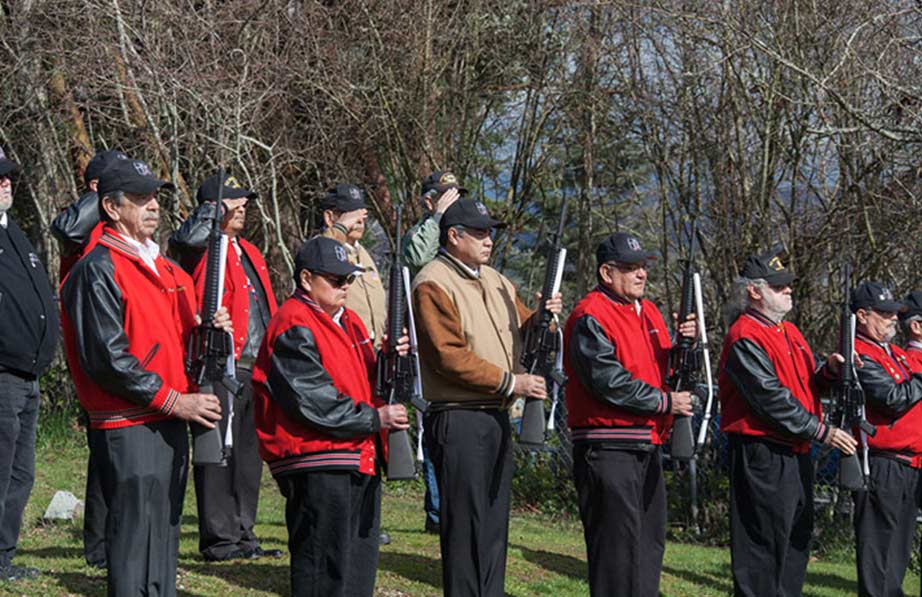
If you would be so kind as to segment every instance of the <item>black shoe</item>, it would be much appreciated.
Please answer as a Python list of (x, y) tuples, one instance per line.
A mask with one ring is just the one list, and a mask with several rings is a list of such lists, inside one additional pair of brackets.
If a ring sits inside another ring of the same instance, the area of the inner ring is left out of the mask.
[(220, 555), (203, 554), (204, 559), (209, 562), (219, 562), (237, 559), (251, 559), (251, 551), (240, 548), (236, 548)]
[(428, 518), (426, 518), (425, 523), (425, 529), (426, 533), (440, 535), (440, 522), (435, 522)]
[(283, 552), (278, 549), (264, 549), (260, 546), (257, 546), (256, 548), (248, 552), (250, 559), (257, 559), (262, 557), (279, 558), (283, 556)]
[(87, 562), (87, 565), (93, 568), (102, 570), (107, 569), (107, 562), (104, 558), (103, 560), (99, 560), (91, 562)]
[(38, 577), (40, 573), (38, 569), (27, 567), (23, 567), (11, 564), (7, 564), (6, 566), (0, 567), (0, 579), (11, 582), (16, 580), (34, 578)]
[(391, 543), (391, 540), (389, 535), (386, 531), (382, 531), (379, 535), (379, 545), (387, 545)]

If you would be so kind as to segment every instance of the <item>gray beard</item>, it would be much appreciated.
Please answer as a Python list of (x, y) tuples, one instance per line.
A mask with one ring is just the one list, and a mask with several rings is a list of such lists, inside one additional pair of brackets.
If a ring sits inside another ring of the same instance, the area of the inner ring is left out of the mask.
[(765, 297), (762, 303), (762, 311), (764, 315), (775, 323), (780, 323), (791, 309), (791, 308), (783, 304), (779, 301), (775, 303), (767, 297)]

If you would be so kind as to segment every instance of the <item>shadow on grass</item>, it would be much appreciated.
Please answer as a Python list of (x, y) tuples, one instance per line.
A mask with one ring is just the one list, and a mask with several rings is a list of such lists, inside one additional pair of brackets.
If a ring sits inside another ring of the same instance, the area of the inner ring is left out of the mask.
[(561, 575), (564, 575), (577, 580), (585, 580), (588, 574), (586, 562), (578, 558), (572, 556), (546, 551), (533, 549), (519, 545), (511, 545), (510, 547), (520, 550), (525, 560), (548, 571)]
[(435, 588), (441, 588), (442, 584), (441, 573), (441, 564), (439, 560), (415, 554), (398, 553), (381, 550), (379, 554), (379, 569), (387, 570), (408, 579), (427, 584)]
[(82, 562), (84, 558), (83, 548), (74, 546), (50, 546), (39, 548), (18, 550), (18, 553), (23, 555), (41, 558), (65, 558), (78, 560)]
[(719, 570), (715, 570), (713, 574), (693, 572), (689, 570), (681, 569), (666, 565), (664, 565), (662, 571), (671, 575), (677, 578), (682, 579), (697, 585), (708, 587), (723, 594), (728, 594), (733, 591), (732, 574), (729, 566), (723, 567), (726, 569)]
[[(65, 590), (67, 594), (80, 595), (105, 595), (107, 587), (106, 576), (93, 577), (73, 572), (63, 572), (49, 575), (57, 579), (59, 585)], [(176, 592), (178, 597), (196, 597), (197, 593), (192, 593), (180, 589)]]
[(286, 594), (289, 589), (289, 567), (286, 559), (271, 559), (263, 561), (232, 561), (224, 563), (215, 563), (200, 561), (190, 561), (186, 559), (180, 561), (180, 567), (187, 571), (198, 575), (214, 577), (235, 586), (248, 589), (264, 591), (270, 591), (280, 594)]
[(858, 589), (857, 580), (847, 578), (839, 575), (826, 572), (816, 572), (807, 570), (805, 585), (821, 587), (832, 588), (842, 591), (842, 594), (856, 594)]
[(61, 572), (47, 575), (57, 579), (59, 586), (63, 588), (67, 594), (86, 595), (105, 595), (107, 585), (105, 576), (91, 576), (75, 572)]

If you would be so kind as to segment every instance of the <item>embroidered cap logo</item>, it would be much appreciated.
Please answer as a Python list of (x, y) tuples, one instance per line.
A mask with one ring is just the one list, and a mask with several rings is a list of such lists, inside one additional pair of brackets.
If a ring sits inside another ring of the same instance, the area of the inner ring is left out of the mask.
[(779, 257), (775, 255), (768, 263), (769, 267), (776, 271), (782, 271), (784, 268)]
[(478, 200), (475, 204), (477, 210), (480, 214), (485, 216), (488, 215), (487, 209), (483, 203), (479, 201)]
[(361, 197), (361, 193), (359, 189), (355, 188), (351, 188), (350, 190), (350, 194), (353, 200), (359, 200)]
[(636, 238), (632, 237), (628, 237), (627, 242), (628, 247), (633, 251), (638, 252), (642, 250), (639, 242)]
[(149, 167), (144, 163), (140, 161), (134, 161), (133, 166), (135, 170), (139, 175), (144, 176), (152, 176), (152, 173)]
[(450, 172), (446, 172), (440, 177), (439, 182), (440, 185), (457, 185), (458, 183), (457, 179), (454, 174)]
[(345, 262), (347, 259), (346, 250), (341, 246), (337, 246), (335, 249), (335, 254), (339, 262)]

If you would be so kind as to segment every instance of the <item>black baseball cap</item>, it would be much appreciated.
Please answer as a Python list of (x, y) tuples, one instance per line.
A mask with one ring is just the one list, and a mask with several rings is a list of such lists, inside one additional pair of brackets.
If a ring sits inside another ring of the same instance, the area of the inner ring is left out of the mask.
[(596, 250), (597, 266), (601, 266), (603, 263), (615, 261), (630, 264), (634, 264), (657, 259), (656, 254), (644, 250), (636, 237), (630, 234), (622, 232), (612, 234), (599, 244)]
[(16, 172), (20, 169), (19, 165), (15, 162), (7, 158), (5, 153), (1, 147), (0, 150), (0, 176), (7, 176), (12, 173)]
[(460, 186), (458, 179), (451, 171), (432, 171), (430, 175), (422, 180), (422, 195), (426, 195), (433, 192), (441, 194), (452, 188), (457, 188), (461, 196), (468, 194), (467, 189)]
[(170, 190), (176, 189), (173, 183), (157, 178), (146, 163), (138, 160), (126, 159), (114, 159), (99, 175), (97, 186), (97, 191), (100, 199), (113, 191), (120, 191), (140, 195), (145, 195), (163, 188)]
[(895, 300), (892, 293), (889, 288), (878, 282), (863, 282), (851, 291), (851, 296), (850, 307), (853, 313), (860, 309), (871, 309), (884, 312), (893, 313), (903, 312), (907, 307), (901, 302)]
[(348, 212), (367, 208), (364, 199), (364, 194), (361, 189), (352, 184), (340, 183), (329, 189), (324, 197), (320, 200), (320, 209), (325, 210), (330, 209), (342, 212)]
[(84, 171), (84, 180), (87, 185), (91, 180), (98, 179), (103, 170), (115, 160), (129, 160), (128, 156), (122, 152), (115, 150), (98, 151), (88, 163)]
[(922, 291), (913, 291), (907, 295), (903, 302), (905, 306), (905, 310), (899, 313), (900, 320), (905, 320), (915, 316), (922, 316)]
[(299, 283), (301, 270), (314, 271), (336, 275), (347, 275), (364, 271), (364, 268), (349, 261), (346, 247), (342, 243), (327, 237), (318, 236), (305, 241), (297, 252), (295, 259), (295, 271), (294, 276), (296, 284)]
[[(225, 172), (223, 179), (223, 189), (221, 189), (221, 195), (222, 199), (237, 199), (241, 198), (256, 199), (259, 195), (254, 191), (247, 189), (240, 184), (235, 177)], [(220, 183), (218, 172), (203, 181), (197, 190), (196, 199), (200, 204), (209, 201), (217, 201)]]
[(789, 286), (798, 278), (781, 262), (781, 255), (784, 250), (782, 245), (777, 244), (765, 253), (748, 256), (740, 272), (741, 276), (752, 280), (763, 279), (772, 286)]
[(442, 216), (439, 223), (441, 230), (460, 225), (468, 228), (490, 230), (488, 229), (506, 227), (505, 223), (490, 216), (486, 207), (481, 201), (471, 198), (460, 198), (447, 209)]

